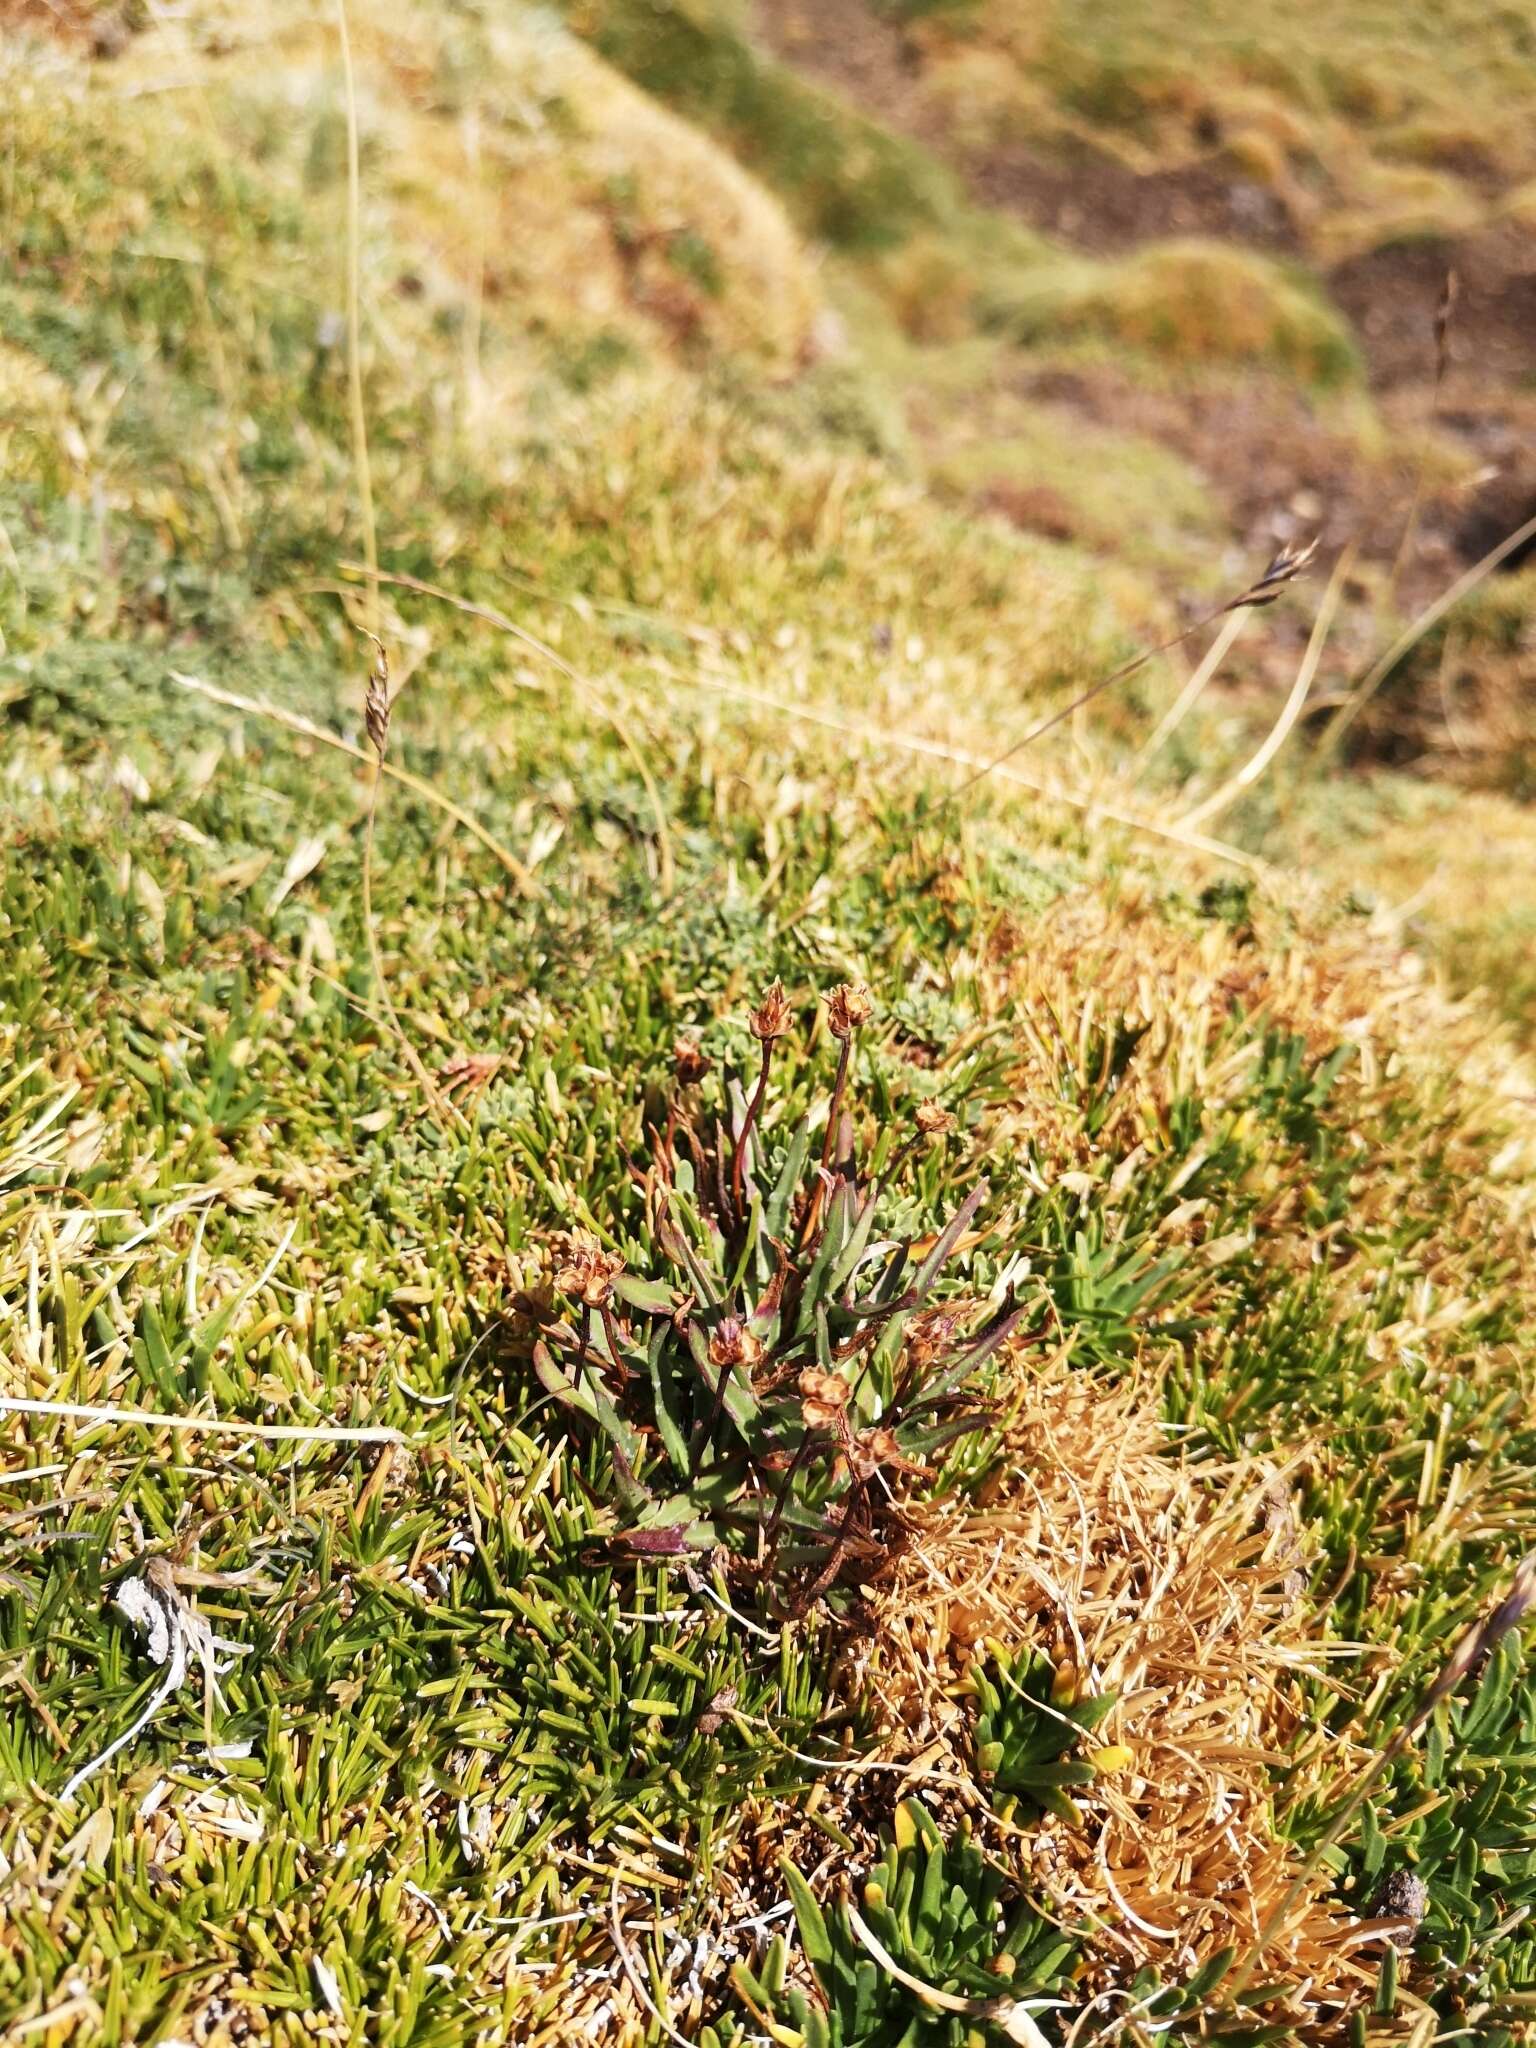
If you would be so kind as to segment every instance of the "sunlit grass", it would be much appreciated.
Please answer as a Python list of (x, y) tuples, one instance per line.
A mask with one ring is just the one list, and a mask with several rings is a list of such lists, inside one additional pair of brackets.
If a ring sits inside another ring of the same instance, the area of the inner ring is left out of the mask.
[[(1351, 1716), (1355, 1744), (1383, 1741), (1451, 1636), (1501, 1581), (1529, 1523), (1530, 1185), (1519, 1070), (1480, 1012), (1456, 1012), (1364, 921), (1094, 819), (987, 792), (948, 807), (936, 767), (784, 714), (798, 706), (986, 748), (1129, 652), (1132, 596), (1080, 556), (972, 524), (762, 394), (748, 317), (761, 275), (724, 249), (717, 313), (689, 336), (655, 313), (656, 271), (622, 286), (624, 236), (681, 232), (672, 211), (550, 208), (551, 233), (610, 238), (595, 309), (568, 276), (537, 306), (487, 293), (476, 386), (463, 338), (474, 278), (441, 253), (399, 135), (449, 146), (463, 102), (368, 53), (363, 76), (365, 392), (384, 572), (442, 585), (521, 631), (386, 581), (382, 620), (397, 685), (390, 756), (483, 830), (404, 783), (382, 789), (373, 893), (380, 953), (403, 1031), (466, 1125), (434, 1125), (381, 1009), (362, 916), (366, 764), (301, 727), (362, 747), (365, 678), (343, 361), (327, 324), (341, 281), (319, 28), (289, 23), (308, 127), (271, 90), (265, 44), (216, 58), (169, 41), (90, 77), (51, 45), (12, 47), (15, 259), (2, 294), (8, 864), (0, 884), (1, 1393), (71, 1412), (7, 1416), (0, 1602), (6, 2016), (106, 2039), (359, 2036), (387, 2043), (612, 2038), (644, 2005), (616, 1965), (612, 1924), (680, 2025), (754, 2025), (728, 1975), (785, 1922), (781, 1848), (822, 1888), (888, 1828), (898, 1892), (933, 1828), (900, 1816), (895, 1774), (860, 1780), (861, 1811), (827, 1797), (828, 1770), (875, 1745), (877, 1715), (848, 1690), (845, 1620), (783, 1617), (708, 1553), (681, 1569), (625, 1555), (614, 1463), (599, 1434), (566, 1424), (533, 1372), (525, 1293), (548, 1283), (555, 1232), (591, 1230), (643, 1281), (667, 1273), (646, 1193), (682, 1035), (712, 1061), (710, 1104), (753, 1067), (747, 1007), (780, 974), (790, 1013), (761, 1124), (770, 1162), (826, 1091), (825, 992), (847, 978), (873, 987), (850, 1097), (862, 1141), (940, 1098), (958, 1124), (894, 1189), (880, 1229), (921, 1240), (989, 1181), (955, 1284), (979, 1303), (1011, 1288), (1033, 1334), (1009, 1369), (1146, 1392), (1136, 1429), (1185, 1451), (1191, 1516), (1233, 1456), (1285, 1465), (1309, 1585), (1299, 1629), (1345, 1656), (1293, 1677), (1301, 1746), (1272, 1765), (1276, 1828), (1301, 1858), (1328, 1824), (1331, 1778), (1308, 1741)], [(1502, 1663), (1489, 1692), (1403, 1761), (1337, 1862), (1337, 1910), (1364, 1911), (1381, 1872), (1414, 1862), (1431, 1888), (1411, 1990), (1494, 2042), (1531, 1970), (1517, 1679)], [(146, 1555), (166, 1558), (187, 1604), (243, 1649), (206, 1703), (194, 1680), (62, 1810), (60, 1788), (139, 1714), (162, 1676), (110, 1602)], [(480, 79), (486, 124), (541, 114), (542, 180), (566, 176), (559, 96), (539, 97), (519, 32)], [(1110, 1969), (1087, 1914), (1050, 1940), (1014, 1870), (1015, 1946), (1068, 1998), (1079, 1963)], [(384, 1428), (400, 1445), (228, 1435), (227, 1420), (294, 1429)], [(194, 69), (200, 98), (145, 91), (174, 55)], [(1111, 721), (1052, 756), (1054, 774), (1115, 743)], [(896, 2037), (924, 2008), (885, 1984), (878, 2021)], [(390, 39), (354, 13), (360, 52)]]

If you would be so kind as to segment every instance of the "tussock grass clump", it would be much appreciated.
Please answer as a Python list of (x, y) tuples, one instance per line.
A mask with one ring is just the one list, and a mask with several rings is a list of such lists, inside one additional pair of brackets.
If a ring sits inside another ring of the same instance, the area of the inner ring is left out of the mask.
[(886, 249), (921, 228), (948, 222), (959, 209), (958, 185), (951, 174), (920, 148), (902, 140), (762, 54), (744, 33), (737, 9), (718, 0), (680, 6), (675, 0), (563, 0), (567, 16), (607, 59), (652, 94), (721, 139), (739, 158), (788, 200), (803, 228), (837, 247), (870, 250)]
[(1359, 380), (1363, 361), (1346, 322), (1311, 283), (1264, 256), (1229, 246), (1191, 241), (1156, 243), (1109, 265), (1063, 265), (1057, 278), (1045, 269), (1037, 286), (1027, 286), (1015, 305), (1001, 304), (997, 316), (1019, 333), (1036, 339), (1050, 332), (1092, 334), (1180, 362), (1272, 364), (1324, 390)]

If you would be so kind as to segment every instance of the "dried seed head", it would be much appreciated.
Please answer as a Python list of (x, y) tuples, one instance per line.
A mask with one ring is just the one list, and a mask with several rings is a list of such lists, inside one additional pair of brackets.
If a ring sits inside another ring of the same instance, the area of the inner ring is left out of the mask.
[(781, 981), (775, 980), (749, 1017), (749, 1026), (754, 1036), (764, 1043), (769, 1043), (785, 1034), (789, 1028), (790, 1010), (788, 1000)]
[(717, 1324), (708, 1341), (708, 1355), (711, 1365), (720, 1370), (738, 1367), (750, 1370), (761, 1356), (762, 1345), (736, 1316), (725, 1316)]
[(1466, 1631), (1416, 1709), (1411, 1726), (1422, 1727), (1438, 1705), (1451, 1696), (1474, 1670), (1478, 1669), (1509, 1630), (1517, 1625), (1536, 1601), (1536, 1552), (1523, 1559), (1513, 1578), (1509, 1592), (1489, 1616)]
[(675, 1042), (673, 1050), (674, 1072), (679, 1083), (684, 1086), (696, 1084), (710, 1071), (713, 1064), (695, 1039), (680, 1037)]
[(1223, 608), (1228, 612), (1247, 607), (1259, 608), (1273, 603), (1283, 589), (1298, 577), (1309, 566), (1317, 552), (1319, 541), (1315, 538), (1304, 545), (1282, 544), (1260, 577), (1239, 596)]
[(920, 1312), (913, 1317), (906, 1330), (906, 1351), (925, 1363), (938, 1358), (954, 1345), (960, 1333), (960, 1319), (953, 1311), (935, 1309)]
[(873, 1013), (874, 1003), (871, 991), (864, 983), (841, 983), (832, 990), (827, 1000), (828, 1026), (832, 1035), (839, 1040), (847, 1040), (859, 1026), (867, 1022)]
[(381, 762), (386, 751), (390, 726), (391, 706), (387, 655), (382, 642), (372, 635), (376, 652), (365, 699), (365, 727), (368, 738)]
[(953, 1114), (936, 1101), (926, 1100), (918, 1104), (915, 1113), (915, 1120), (919, 1131), (928, 1136), (936, 1136), (953, 1131), (956, 1127), (956, 1120)]
[(906, 1457), (893, 1431), (886, 1426), (874, 1426), (858, 1433), (847, 1447), (848, 1465), (858, 1479), (867, 1479), (881, 1470), (920, 1476), (926, 1468)]
[(559, 1233), (553, 1244), (556, 1260), (553, 1283), (560, 1291), (592, 1308), (602, 1308), (611, 1300), (615, 1278), (623, 1271), (623, 1258), (603, 1249), (596, 1238), (585, 1232)]
[(798, 1382), (803, 1420), (807, 1428), (834, 1427), (842, 1422), (851, 1391), (848, 1383), (838, 1375), (813, 1368), (801, 1372)]

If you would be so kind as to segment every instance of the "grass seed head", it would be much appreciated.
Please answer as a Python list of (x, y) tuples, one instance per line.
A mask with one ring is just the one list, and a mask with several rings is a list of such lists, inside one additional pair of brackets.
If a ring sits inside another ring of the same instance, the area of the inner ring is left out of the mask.
[(365, 698), (365, 730), (377, 756), (382, 762), (387, 748), (391, 715), (388, 660), (382, 641), (374, 637), (375, 659)]

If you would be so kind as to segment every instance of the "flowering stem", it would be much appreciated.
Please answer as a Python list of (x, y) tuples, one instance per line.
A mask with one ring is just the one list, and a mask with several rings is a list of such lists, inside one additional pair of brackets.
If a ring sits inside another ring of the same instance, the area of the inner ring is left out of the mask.
[(851, 1034), (841, 1040), (838, 1066), (829, 1105), (827, 1126), (822, 1153), (822, 1166), (829, 1167), (834, 1150), (842, 1099), (850, 1062), (853, 1040)]
[(621, 1387), (627, 1385), (630, 1375), (621, 1352), (619, 1335), (611, 1303), (604, 1301), (599, 1311), (614, 1370), (619, 1377)]
[(744, 1228), (743, 1181), (745, 1152), (765, 1096), (772, 1056), (772, 1038), (763, 1038), (761, 1065), (756, 1089), (745, 1113), (734, 1151), (731, 1175), (731, 1205), (737, 1228)]
[[(842, 1100), (851, 1058), (853, 1039), (851, 1032), (841, 1039), (838, 1066), (829, 1104), (826, 1130), (821, 1159), (822, 1171), (829, 1169), (835, 1148)], [(820, 1218), (826, 1180), (819, 1178), (813, 1188), (799, 1236), (798, 1247), (803, 1252), (811, 1241)]]

